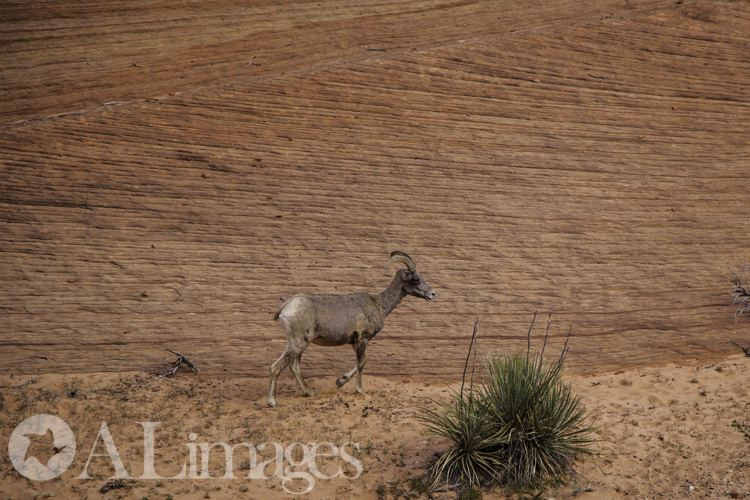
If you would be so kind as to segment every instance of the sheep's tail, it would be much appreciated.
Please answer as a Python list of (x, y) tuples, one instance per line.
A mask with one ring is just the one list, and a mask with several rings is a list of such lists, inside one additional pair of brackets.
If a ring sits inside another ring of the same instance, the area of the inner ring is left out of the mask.
[(284, 298), (285, 297), (280, 297), (280, 298), (284, 303), (279, 309), (274, 316), (273, 320), (278, 320), (285, 306), (289, 301)]

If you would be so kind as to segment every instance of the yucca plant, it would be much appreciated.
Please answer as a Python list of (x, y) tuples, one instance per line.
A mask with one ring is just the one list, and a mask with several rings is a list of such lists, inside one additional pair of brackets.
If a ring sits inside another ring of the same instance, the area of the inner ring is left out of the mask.
[(522, 488), (541, 488), (546, 482), (562, 483), (571, 470), (574, 457), (580, 453), (593, 453), (590, 449), (592, 428), (585, 425), (587, 415), (578, 396), (574, 395), (570, 385), (561, 381), (567, 350), (567, 342), (559, 356), (549, 364), (543, 360), (544, 347), (540, 354), (531, 354), (530, 344), (525, 354), (506, 354), (489, 353), (485, 362), (485, 375), (482, 386), (467, 393), (454, 393), (454, 403), (442, 403), (434, 401), (432, 407), (423, 409), (419, 417), (431, 433), (448, 438), (453, 444), (430, 468), (432, 489), (442, 481), (458, 483), (467, 488), (496, 481), (506, 485)]
[(452, 442), (451, 447), (438, 458), (431, 468), (429, 487), (433, 491), (443, 479), (453, 484), (474, 486), (491, 482), (500, 478), (499, 475), (505, 466), (498, 451), (500, 447), (508, 443), (505, 428), (497, 428), (486, 408), (474, 396), (453, 392), (454, 403), (446, 403), (433, 400), (433, 407), (423, 408), (418, 417), (428, 429), (428, 433), (444, 437)]
[(570, 384), (566, 384), (561, 380), (566, 350), (552, 363), (545, 363), (542, 354), (535, 355), (525, 354), (500, 355), (493, 353), (488, 354), (485, 365), (486, 375), (479, 397), (484, 410), (492, 416), (493, 427), (505, 429), (504, 435), (507, 441), (498, 451), (499, 460), (506, 464), (501, 474), (501, 482), (522, 487), (539, 487), (547, 482), (563, 482), (569, 473), (575, 456), (580, 453), (591, 453), (588, 446), (593, 440), (589, 438), (593, 428), (585, 426), (586, 412), (580, 403), (580, 397), (573, 394)]

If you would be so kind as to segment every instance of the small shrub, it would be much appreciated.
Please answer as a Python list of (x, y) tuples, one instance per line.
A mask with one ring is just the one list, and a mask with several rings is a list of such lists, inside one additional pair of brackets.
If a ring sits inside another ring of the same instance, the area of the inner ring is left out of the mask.
[(473, 487), (468, 487), (460, 492), (458, 496), (458, 500), (482, 500), (482, 493), (480, 489)]
[(379, 483), (375, 489), (379, 499), (385, 498), (385, 496), (387, 493), (388, 489), (387, 485), (384, 481), (383, 483)]
[(430, 491), (429, 485), (425, 482), (423, 476), (413, 477), (408, 479), (407, 483), (412, 491), (420, 494), (422, 493), (426, 493)]
[(743, 267), (737, 272), (727, 265), (733, 276), (732, 282), (731, 284), (721, 283), (732, 288), (733, 301), (732, 304), (737, 306), (735, 312), (735, 325), (739, 316), (742, 314), (746, 308), (750, 307), (750, 271), (746, 263), (743, 262)]
[(129, 489), (133, 488), (135, 484), (134, 480), (115, 479), (108, 482), (100, 488), (100, 493), (106, 493), (111, 490), (124, 488)]
[(740, 423), (736, 420), (733, 420), (731, 426), (737, 429), (738, 432), (742, 433), (746, 440), (750, 442), (750, 424), (746, 423)]

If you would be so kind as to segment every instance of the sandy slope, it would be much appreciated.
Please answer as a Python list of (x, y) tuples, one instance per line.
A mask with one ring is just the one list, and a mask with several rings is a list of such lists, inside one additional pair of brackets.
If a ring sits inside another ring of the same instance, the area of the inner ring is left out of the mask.
[[(421, 476), (434, 452), (445, 449), (445, 442), (425, 434), (415, 415), (428, 398), (449, 399), (449, 386), (367, 377), (368, 395), (358, 397), (349, 386), (332, 394), (301, 399), (297, 386), (282, 384), (279, 409), (265, 408), (266, 386), (253, 380), (208, 378), (181, 371), (175, 378), (157, 379), (146, 373), (32, 376), (2, 377), (1, 448), (6, 449), (11, 430), (27, 416), (43, 413), (55, 414), (72, 426), (77, 438), (77, 457), (59, 481), (33, 482), (20, 477), (2, 455), (0, 499), (34, 499), (48, 494), (55, 498), (167, 498), (168, 493), (177, 498), (290, 498), (278, 477), (268, 480), (245, 478), (248, 456), (239, 448), (232, 463), (236, 479), (218, 479), (226, 473), (224, 454), (212, 451), (208, 479), (134, 480), (126, 488), (99, 493), (115, 470), (107, 457), (94, 458), (87, 471), (93, 480), (79, 479), (102, 422), (106, 422), (128, 473), (136, 478), (143, 473), (143, 430), (136, 421), (162, 422), (156, 429), (156, 472), (163, 477), (176, 475), (188, 460), (189, 433), (197, 433), (197, 443), (277, 442), (284, 448), (293, 443), (360, 443), (360, 453), (348, 448), (364, 467), (359, 478), (316, 480), (313, 489), (301, 498), (375, 498), (386, 488), (387, 497), (420, 496), (409, 487), (408, 479)], [(729, 424), (750, 417), (747, 383), (748, 361), (746, 357), (732, 356), (711, 365), (693, 361), (645, 369), (599, 373), (571, 378), (575, 389), (582, 397), (597, 430), (596, 456), (585, 458), (575, 466), (577, 472), (568, 486), (546, 492), (544, 497), (598, 499), (619, 498), (742, 498), (750, 494), (750, 444)], [(317, 458), (321, 472), (333, 476), (340, 468), (349, 478), (357, 475), (356, 467), (337, 458)], [(40, 457), (50, 456), (49, 442), (39, 441), (31, 451)], [(308, 484), (299, 479), (285, 484), (289, 490), (303, 491)], [(323, 392), (334, 379), (315, 379), (311, 386)], [(485, 498), (506, 498), (502, 489), (485, 492)], [(271, 477), (276, 466), (271, 463), (264, 472)], [(94, 453), (107, 453), (100, 441)], [(452, 498), (447, 491), (436, 497)], [(307, 465), (295, 470), (308, 471)]]

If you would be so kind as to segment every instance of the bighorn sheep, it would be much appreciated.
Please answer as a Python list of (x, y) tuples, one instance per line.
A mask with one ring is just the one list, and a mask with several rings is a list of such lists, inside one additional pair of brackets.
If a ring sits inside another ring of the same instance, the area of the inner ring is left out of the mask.
[(272, 407), (278, 406), (275, 397), (277, 380), (280, 373), (289, 365), (305, 396), (314, 395), (299, 372), (301, 355), (310, 343), (326, 346), (352, 345), (357, 357), (357, 365), (335, 382), (338, 387), (344, 386), (356, 372), (356, 393), (364, 393), (362, 386), (362, 371), (367, 360), (365, 352), (368, 342), (382, 329), (386, 317), (407, 294), (431, 300), (435, 297), (435, 293), (421, 277), (413, 260), (404, 252), (394, 251), (385, 269), (395, 262), (401, 262), (408, 268), (399, 270), (386, 290), (380, 294), (354, 293), (342, 295), (322, 294), (303, 294), (295, 296), (284, 303), (274, 317), (284, 328), (288, 342), (285, 352), (270, 367), (270, 385), (268, 405)]

